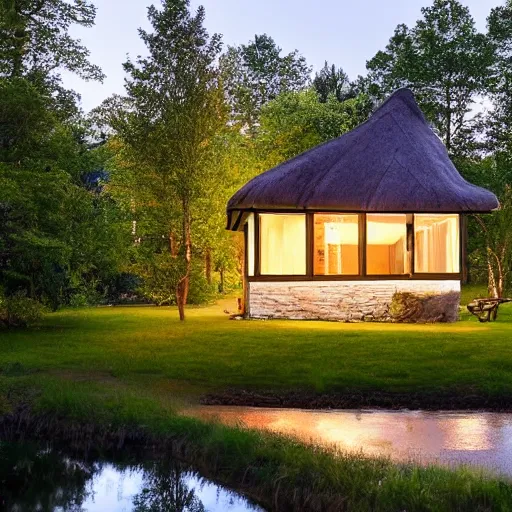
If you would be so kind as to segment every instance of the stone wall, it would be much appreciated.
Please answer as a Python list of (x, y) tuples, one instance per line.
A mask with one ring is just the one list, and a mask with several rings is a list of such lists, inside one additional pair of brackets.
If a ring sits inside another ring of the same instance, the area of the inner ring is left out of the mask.
[(391, 321), (389, 310), (394, 292), (411, 292), (417, 294), (442, 294), (455, 293), (449, 307), (454, 309), (447, 316), (456, 318), (460, 300), (460, 280), (392, 280), (388, 281), (337, 281), (249, 282), (249, 317), (254, 318), (273, 318), (346, 321)]

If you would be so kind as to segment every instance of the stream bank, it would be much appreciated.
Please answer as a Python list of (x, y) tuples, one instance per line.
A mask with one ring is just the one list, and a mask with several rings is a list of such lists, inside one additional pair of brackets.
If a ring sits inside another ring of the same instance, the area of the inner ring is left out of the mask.
[(512, 412), (512, 396), (488, 396), (478, 393), (459, 393), (455, 391), (439, 392), (417, 392), (399, 393), (379, 391), (370, 391), (319, 393), (308, 391), (255, 391), (232, 389), (217, 393), (209, 393), (201, 397), (201, 404), (215, 406), (229, 406), (306, 409), (377, 409), (399, 410), (403, 409), (437, 411), (437, 410), (454, 411), (466, 410), (473, 411)]

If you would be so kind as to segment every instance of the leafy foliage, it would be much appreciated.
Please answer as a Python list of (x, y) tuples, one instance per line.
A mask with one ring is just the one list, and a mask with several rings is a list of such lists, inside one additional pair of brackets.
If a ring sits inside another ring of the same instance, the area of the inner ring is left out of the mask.
[(327, 61), (326, 61), (323, 68), (314, 76), (313, 85), (319, 96), (319, 100), (324, 103), (328, 101), (329, 96), (332, 95), (340, 102), (352, 97), (354, 93), (350, 84), (348, 75), (344, 72), (342, 68), (337, 68), (333, 63), (330, 67)]
[(442, 138), (449, 152), (455, 155), (464, 155), (474, 149), (476, 124), (479, 119), (477, 115), (469, 116), (477, 95), (486, 91), (490, 81), (494, 59), (494, 50), (487, 37), (477, 31), (469, 10), (456, 0), (435, 0), (431, 7), (422, 8), (423, 17), (412, 29), (403, 24), (397, 27), (385, 50), (377, 53), (367, 64), (369, 74), (366, 82), (367, 90), (381, 98), (398, 87), (410, 87), (418, 97), (422, 109)]
[(87, 302), (96, 301), (108, 291), (109, 283), (118, 271), (118, 264), (125, 255), (126, 239), (118, 228), (122, 220), (122, 213), (108, 196), (85, 186), (84, 178), (88, 173), (102, 168), (105, 158), (104, 150), (91, 143), (92, 132), (87, 122), (80, 117), (76, 93), (61, 88), (59, 72), (62, 68), (72, 71), (87, 79), (102, 79), (101, 71), (87, 61), (88, 51), (68, 34), (73, 25), (91, 26), (94, 21), (95, 10), (91, 3), (80, 1), (69, 3), (58, 0), (22, 1), (1, 0), (0, 5), (0, 152), (0, 282), (8, 298), (22, 293), (55, 309), (61, 304), (73, 302), (75, 295), (88, 296)]
[(0, 296), (0, 327), (26, 327), (38, 323), (42, 318), (44, 310), (43, 306), (38, 301), (26, 297), (24, 293), (19, 292), (8, 298)]
[(494, 81), (489, 91), (494, 107), (488, 118), (487, 131), (488, 140), (490, 149), (501, 153), (502, 158), (512, 154), (512, 2), (509, 0), (506, 5), (497, 7), (492, 10), (488, 19), (488, 31), (491, 42), (494, 46), (496, 54), (496, 58), (494, 70)]
[[(149, 51), (148, 58), (138, 58), (135, 63), (128, 61), (124, 66), (129, 76), (126, 83), (127, 98), (121, 104), (121, 108), (107, 108), (107, 115), (123, 149), (113, 174), (112, 192), (129, 204), (135, 216), (140, 218), (136, 232), (143, 244), (147, 236), (156, 242), (166, 241), (167, 251), (160, 247), (143, 266), (152, 265), (154, 283), (165, 281), (166, 296), (173, 290), (182, 320), (189, 289), (193, 252), (192, 229), (196, 208), (216, 178), (216, 168), (211, 165), (215, 154), (213, 139), (226, 122), (223, 93), (215, 63), (221, 48), (220, 35), (209, 36), (203, 25), (205, 13), (201, 6), (193, 16), (190, 12), (188, 0), (165, 0), (160, 11), (153, 6), (148, 9), (148, 16), (153, 28), (151, 33), (140, 29), (140, 34)], [(157, 285), (160, 296), (162, 287)]]
[(367, 119), (370, 113), (371, 105), (367, 96), (363, 95), (340, 102), (333, 96), (329, 96), (326, 102), (319, 102), (316, 92), (312, 88), (304, 91), (293, 93), (284, 93), (274, 100), (270, 102), (262, 109), (261, 124), (258, 136), (258, 141), (267, 157), (267, 165), (271, 166), (293, 157), (321, 143), (337, 137), (349, 131)]
[(269, 35), (255, 35), (255, 39), (248, 44), (237, 47), (230, 47), (220, 60), (222, 75), (234, 119), (240, 121), (242, 125), (252, 129), (258, 121), (261, 109), (266, 103), (275, 98), (281, 93), (301, 90), (309, 84), (311, 70), (303, 56), (296, 50), (286, 55), (281, 55), (282, 50)]
[(60, 69), (66, 69), (86, 79), (101, 80), (103, 75), (99, 67), (88, 62), (89, 51), (78, 40), (71, 37), (70, 32), (71, 27), (77, 25), (85, 27), (93, 26), (96, 13), (95, 5), (86, 0), (73, 0), (69, 2), (62, 0), (0, 0), (0, 75), (13, 78), (24, 76), (38, 77), (42, 79)]

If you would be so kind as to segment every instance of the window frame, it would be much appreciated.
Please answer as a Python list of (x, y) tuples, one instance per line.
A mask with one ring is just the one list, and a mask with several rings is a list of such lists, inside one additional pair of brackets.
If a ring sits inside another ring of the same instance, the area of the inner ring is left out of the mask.
[[(412, 216), (411, 272), (407, 274), (367, 274), (366, 244), (367, 240), (367, 213), (363, 212), (327, 210), (313, 210), (309, 211), (288, 209), (273, 210), (253, 209), (249, 211), (254, 214), (254, 231), (255, 263), (254, 276), (247, 276), (247, 251), (246, 249), (245, 276), (249, 282), (266, 281), (362, 281), (395, 280), (462, 280), (465, 274), (466, 244), (466, 216), (460, 212), (367, 212), (371, 214), (393, 214), (397, 215), (406, 214)], [(261, 274), (261, 245), (260, 214), (304, 214), (306, 219), (306, 275), (269, 275)], [(314, 270), (314, 214), (348, 215), (352, 213), (359, 216), (359, 274), (349, 275), (315, 275)], [(440, 215), (459, 215), (459, 273), (415, 273), (415, 213), (434, 213)]]

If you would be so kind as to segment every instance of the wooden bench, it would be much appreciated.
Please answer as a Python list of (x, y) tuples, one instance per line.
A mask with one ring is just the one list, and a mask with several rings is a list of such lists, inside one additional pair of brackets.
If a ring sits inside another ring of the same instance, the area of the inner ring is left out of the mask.
[(498, 312), (499, 305), (505, 303), (512, 302), (512, 299), (506, 298), (486, 298), (484, 299), (478, 298), (470, 302), (467, 306), (468, 311), (479, 319), (480, 322), (488, 322), (494, 320), (496, 320)]

